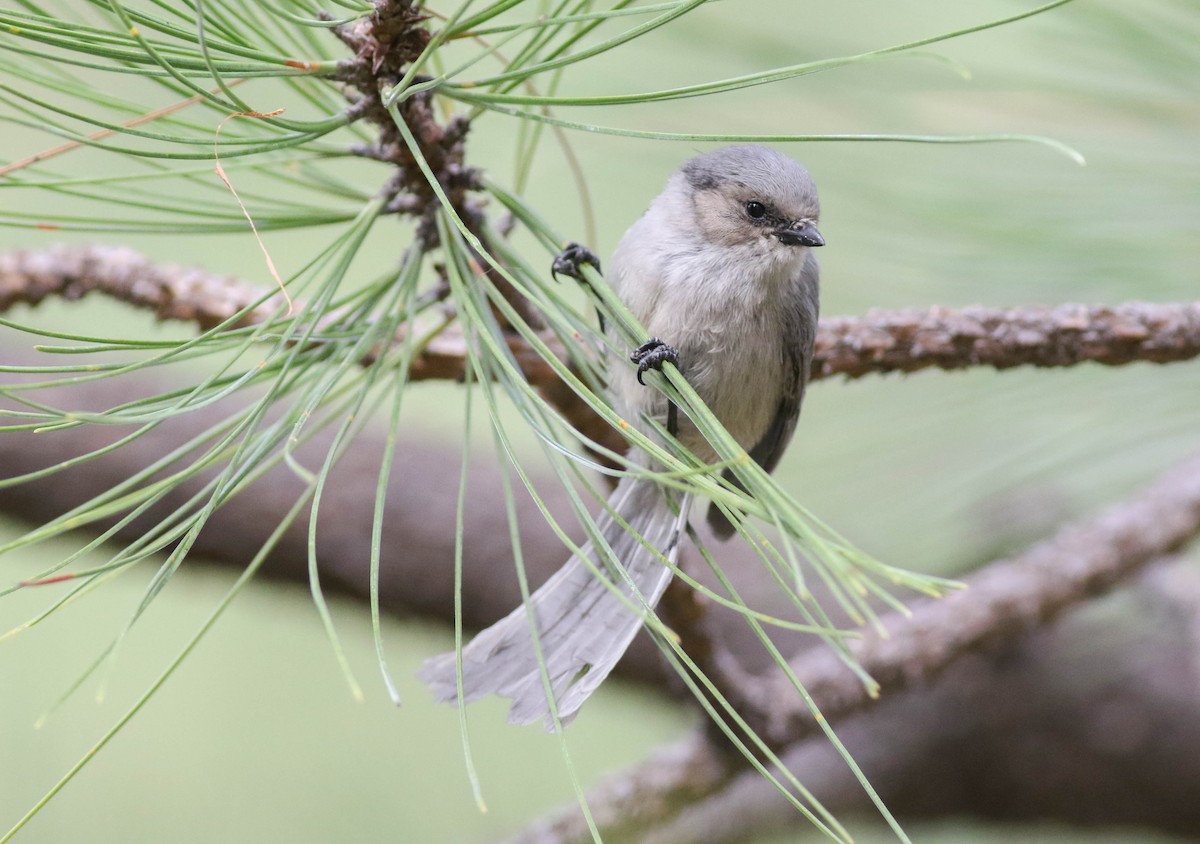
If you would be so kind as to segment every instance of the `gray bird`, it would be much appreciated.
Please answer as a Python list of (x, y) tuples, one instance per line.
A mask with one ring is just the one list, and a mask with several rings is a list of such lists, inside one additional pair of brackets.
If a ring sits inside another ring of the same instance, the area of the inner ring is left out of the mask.
[[(634, 365), (610, 366), (608, 388), (616, 410), (649, 433), (644, 418), (669, 419), (666, 396), (641, 384), (644, 370), (672, 361), (733, 437), (767, 471), (773, 470), (794, 433), (809, 373), (818, 319), (818, 264), (810, 249), (825, 245), (817, 226), (820, 203), (808, 170), (783, 154), (758, 145), (734, 145), (686, 161), (622, 238), (611, 260), (607, 281), (652, 337), (631, 355)], [(549, 730), (555, 725), (545, 683), (552, 689), (559, 721), (565, 725), (614, 667), (670, 581), (690, 503), (688, 498), (645, 477), (624, 477), (595, 521), (611, 557), (587, 543), (522, 606), (475, 637), (462, 652), (464, 703), (494, 694), (512, 699), (509, 722), (526, 725), (541, 719)], [(440, 702), (458, 699), (454, 652), (428, 659), (420, 673)], [(686, 416), (670, 413), (679, 442), (708, 463), (718, 455)], [(718, 536), (729, 537), (736, 529), (713, 504), (707, 519)], [(656, 467), (647, 454), (632, 459), (649, 470)]]

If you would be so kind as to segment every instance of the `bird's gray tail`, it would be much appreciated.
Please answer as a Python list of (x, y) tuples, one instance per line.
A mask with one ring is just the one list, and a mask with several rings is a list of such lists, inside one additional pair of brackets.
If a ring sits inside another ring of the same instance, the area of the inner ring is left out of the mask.
[[(607, 508), (597, 518), (597, 526), (624, 572), (620, 574), (596, 552), (591, 541), (581, 547), (586, 558), (574, 554), (525, 604), (477, 635), (462, 651), (463, 703), (493, 694), (513, 699), (508, 721), (526, 725), (542, 718), (548, 731), (555, 727), (541, 665), (552, 689), (560, 722), (566, 724), (614, 667), (642, 624), (646, 613), (655, 606), (673, 575), (662, 557), (675, 563), (688, 506), (674, 493), (646, 479), (624, 478), (609, 497), (609, 507), (631, 528), (627, 530)], [(427, 659), (419, 674), (440, 702), (455, 702), (458, 696), (455, 652)], [(536, 618), (537, 646), (531, 633)]]

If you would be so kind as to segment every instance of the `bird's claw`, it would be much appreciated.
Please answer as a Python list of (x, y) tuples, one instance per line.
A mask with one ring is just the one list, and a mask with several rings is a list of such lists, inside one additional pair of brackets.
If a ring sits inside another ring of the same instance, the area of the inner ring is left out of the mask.
[(637, 364), (637, 377), (638, 383), (644, 386), (643, 373), (652, 368), (661, 371), (662, 363), (669, 362), (678, 366), (679, 360), (679, 355), (676, 349), (657, 338), (652, 337), (630, 354), (630, 359)]
[(600, 262), (598, 257), (586, 247), (578, 243), (570, 242), (565, 247), (554, 259), (551, 269), (552, 276), (556, 278), (560, 274), (565, 275), (580, 281), (584, 281), (581, 270), (582, 265), (588, 264), (595, 268), (597, 272), (601, 272)]

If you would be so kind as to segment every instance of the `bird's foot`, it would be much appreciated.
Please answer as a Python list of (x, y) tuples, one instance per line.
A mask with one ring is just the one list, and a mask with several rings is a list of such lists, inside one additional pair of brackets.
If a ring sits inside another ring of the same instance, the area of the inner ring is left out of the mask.
[(657, 338), (652, 337), (630, 354), (630, 359), (637, 364), (637, 381), (644, 386), (643, 375), (646, 371), (652, 368), (661, 371), (663, 363), (668, 362), (678, 366), (679, 360), (679, 355), (676, 349)]
[[(678, 367), (679, 361), (679, 355), (676, 349), (657, 338), (652, 337), (630, 354), (630, 359), (637, 364), (637, 381), (644, 386), (643, 375), (645, 371), (652, 368), (661, 371), (662, 363), (669, 362)], [(668, 401), (667, 430), (672, 437), (676, 437), (678, 433), (678, 412), (674, 401)]]
[(570, 242), (565, 247), (554, 259), (551, 269), (552, 276), (556, 278), (560, 274), (565, 275), (580, 281), (584, 281), (581, 270), (583, 264), (590, 264), (597, 272), (601, 272), (600, 262), (597, 256), (586, 247), (578, 243)]

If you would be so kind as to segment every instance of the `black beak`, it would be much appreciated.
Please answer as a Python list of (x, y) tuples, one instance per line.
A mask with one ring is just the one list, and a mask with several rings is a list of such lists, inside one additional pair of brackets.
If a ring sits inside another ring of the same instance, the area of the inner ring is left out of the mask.
[(786, 245), (799, 245), (811, 247), (820, 247), (825, 245), (825, 240), (814, 224), (810, 221), (800, 221), (779, 229), (774, 232), (780, 242)]

